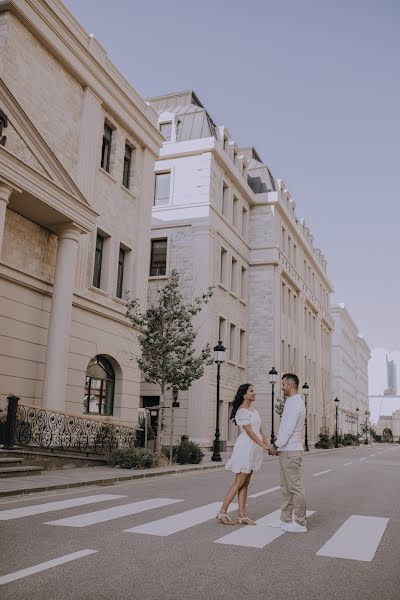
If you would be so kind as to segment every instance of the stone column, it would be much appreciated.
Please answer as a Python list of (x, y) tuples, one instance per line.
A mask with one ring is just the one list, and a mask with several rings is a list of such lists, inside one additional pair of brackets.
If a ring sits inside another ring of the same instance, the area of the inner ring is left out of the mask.
[[(98, 167), (100, 166), (100, 145), (102, 132), (101, 105), (100, 99), (94, 94), (90, 88), (86, 87), (83, 94), (79, 136), (79, 143), (74, 178), (76, 183), (90, 205), (94, 208), (95, 186), (95, 179)], [(94, 234), (82, 234), (79, 243), (79, 249), (76, 273), (76, 287), (81, 290), (85, 290), (90, 282), (88, 278), (89, 272), (89, 266), (88, 262), (90, 253), (90, 244)]]
[(9, 187), (0, 183), (0, 257), (1, 255), (1, 251), (4, 232), (4, 228), (6, 211), (10, 196), (13, 190)]
[(67, 225), (60, 229), (55, 273), (47, 345), (42, 407), (46, 409), (64, 410), (65, 405), (67, 366), (70, 336), (70, 329), (74, 283), (79, 239), (80, 233), (78, 229), (72, 225)]

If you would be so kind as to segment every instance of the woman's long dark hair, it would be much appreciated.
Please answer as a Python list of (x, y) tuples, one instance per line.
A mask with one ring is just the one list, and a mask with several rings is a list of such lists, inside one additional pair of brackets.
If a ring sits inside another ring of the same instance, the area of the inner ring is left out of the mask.
[(236, 393), (233, 403), (230, 418), (235, 424), (237, 424), (235, 418), (237, 412), (244, 400), (244, 398), (248, 390), (252, 385), (253, 384), (247, 383), (240, 385)]

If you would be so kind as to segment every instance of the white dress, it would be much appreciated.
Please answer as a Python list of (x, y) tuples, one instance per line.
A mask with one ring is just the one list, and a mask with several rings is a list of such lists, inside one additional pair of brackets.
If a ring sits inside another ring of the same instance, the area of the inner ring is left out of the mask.
[(235, 443), (231, 457), (226, 464), (225, 468), (236, 473), (249, 473), (253, 471), (257, 471), (261, 468), (263, 457), (263, 448), (257, 444), (251, 439), (243, 428), (244, 425), (250, 424), (252, 430), (257, 436), (261, 438), (260, 427), (261, 429), (261, 420), (259, 414), (255, 409), (249, 410), (241, 407), (237, 412), (235, 418), (236, 422), (239, 427), (241, 432)]

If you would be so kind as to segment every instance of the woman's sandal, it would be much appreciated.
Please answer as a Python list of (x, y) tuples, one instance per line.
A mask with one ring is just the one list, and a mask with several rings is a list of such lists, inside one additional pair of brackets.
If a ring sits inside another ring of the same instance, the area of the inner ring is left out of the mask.
[(235, 524), (232, 520), (228, 515), (227, 513), (223, 513), (219, 512), (216, 518), (223, 524), (226, 525), (233, 525)]
[(256, 522), (249, 518), (250, 517), (244, 516), (246, 517), (238, 517), (237, 522), (237, 524), (242, 525), (256, 525)]

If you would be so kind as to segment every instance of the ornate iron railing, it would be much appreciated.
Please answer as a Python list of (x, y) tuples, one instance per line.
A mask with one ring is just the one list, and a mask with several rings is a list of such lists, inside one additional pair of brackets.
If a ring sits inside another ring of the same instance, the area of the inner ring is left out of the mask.
[(14, 444), (53, 449), (71, 450), (89, 453), (106, 453), (116, 448), (126, 448), (135, 446), (136, 436), (136, 428), (109, 423), (103, 423), (94, 419), (72, 416), (37, 408), (18, 405), (14, 433)]

